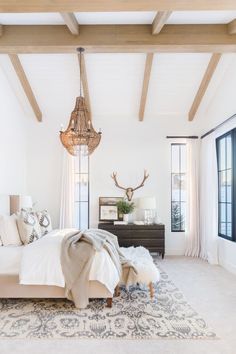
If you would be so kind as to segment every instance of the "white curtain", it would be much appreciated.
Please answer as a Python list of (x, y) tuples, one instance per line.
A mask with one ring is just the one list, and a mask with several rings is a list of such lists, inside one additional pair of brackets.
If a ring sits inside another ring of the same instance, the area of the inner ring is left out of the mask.
[(186, 256), (199, 257), (200, 253), (200, 228), (199, 205), (199, 147), (199, 143), (198, 139), (194, 139), (187, 142), (187, 198), (186, 233), (186, 249), (185, 254)]
[(201, 179), (200, 202), (201, 239), (201, 248), (200, 257), (207, 260), (211, 264), (219, 264), (218, 247), (218, 185), (217, 166), (216, 143), (216, 138), (236, 127), (236, 118), (234, 118), (217, 129), (217, 130), (201, 140)]
[(74, 201), (75, 189), (74, 191), (75, 186), (74, 175), (75, 177), (74, 170), (74, 157), (65, 150), (63, 152), (62, 179), (61, 194), (60, 220), (60, 228), (73, 228), (75, 224), (74, 205), (75, 199)]
[(212, 264), (218, 264), (218, 242), (217, 238), (218, 230), (218, 188), (217, 163), (215, 133), (213, 133), (201, 140), (201, 178), (200, 201), (200, 210), (201, 232), (201, 248), (200, 257), (206, 260)]

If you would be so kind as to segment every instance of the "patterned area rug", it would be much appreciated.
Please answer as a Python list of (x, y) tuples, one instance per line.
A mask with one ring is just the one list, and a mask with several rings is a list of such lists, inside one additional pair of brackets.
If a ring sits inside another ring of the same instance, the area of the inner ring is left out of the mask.
[(120, 297), (113, 298), (113, 306), (111, 309), (106, 307), (105, 301), (101, 300), (95, 300), (91, 301), (89, 307), (84, 310), (79, 310), (75, 309), (72, 303), (66, 300), (46, 300), (4, 299), (0, 300), (0, 338), (60, 339), (73, 338), (116, 339), (205, 339), (216, 338), (216, 335), (207, 326), (204, 320), (191, 307), (187, 302), (182, 294), (176, 287), (165, 272), (161, 270), (161, 281), (155, 285), (155, 298), (150, 302), (149, 292), (146, 288), (140, 287), (134, 287), (127, 292), (123, 287)]

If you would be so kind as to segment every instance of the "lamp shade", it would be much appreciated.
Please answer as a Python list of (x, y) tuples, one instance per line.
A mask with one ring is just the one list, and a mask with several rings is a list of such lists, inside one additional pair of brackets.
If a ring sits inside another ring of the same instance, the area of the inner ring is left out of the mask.
[(27, 209), (32, 208), (33, 205), (31, 196), (17, 195), (11, 195), (10, 198), (10, 212), (11, 214), (19, 212), (22, 208)]
[(147, 209), (156, 209), (156, 198), (154, 197), (142, 197), (144, 198), (140, 198), (139, 201), (138, 205), (140, 209), (146, 210)]

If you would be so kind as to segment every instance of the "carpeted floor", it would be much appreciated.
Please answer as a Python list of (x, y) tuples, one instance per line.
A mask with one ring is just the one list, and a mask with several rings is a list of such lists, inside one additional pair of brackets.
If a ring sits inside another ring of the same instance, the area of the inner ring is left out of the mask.
[(113, 308), (107, 308), (104, 300), (93, 300), (86, 310), (76, 310), (71, 302), (64, 300), (28, 300), (22, 299), (0, 300), (0, 337), (10, 339), (72, 339), (78, 338), (89, 339), (200, 339), (215, 339), (216, 335), (207, 325), (205, 321), (189, 304), (184, 297), (183, 293), (179, 290), (165, 272), (161, 269), (161, 281), (155, 285), (155, 297), (151, 302), (148, 290), (144, 287), (131, 287), (128, 292), (124, 287), (119, 297), (113, 299)]

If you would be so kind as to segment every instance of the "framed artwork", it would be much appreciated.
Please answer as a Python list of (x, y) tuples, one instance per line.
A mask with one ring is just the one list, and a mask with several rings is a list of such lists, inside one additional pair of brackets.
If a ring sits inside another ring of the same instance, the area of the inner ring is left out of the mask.
[(99, 220), (102, 221), (115, 221), (119, 219), (118, 210), (117, 206), (116, 205), (118, 201), (123, 199), (123, 197), (99, 197)]

